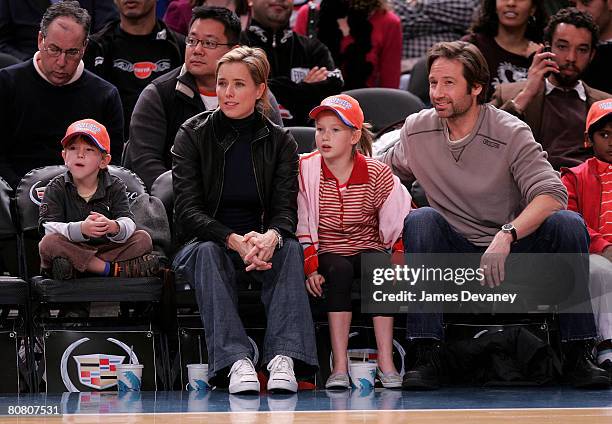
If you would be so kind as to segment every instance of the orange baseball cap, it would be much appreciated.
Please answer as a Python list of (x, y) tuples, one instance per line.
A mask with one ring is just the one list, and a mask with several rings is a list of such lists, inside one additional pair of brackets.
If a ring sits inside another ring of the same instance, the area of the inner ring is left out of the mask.
[(612, 97), (607, 99), (601, 100), (593, 103), (588, 113), (586, 121), (586, 132), (588, 133), (591, 126), (607, 115), (612, 113)]
[(324, 99), (321, 104), (310, 111), (309, 115), (312, 119), (316, 119), (317, 115), (321, 112), (327, 110), (333, 111), (344, 124), (350, 127), (360, 130), (362, 129), (364, 121), (364, 115), (358, 101), (349, 95), (343, 94), (331, 96)]
[(100, 150), (110, 155), (110, 138), (106, 129), (105, 126), (92, 119), (84, 119), (72, 123), (68, 128), (64, 137), (61, 141), (62, 147), (65, 147), (66, 143), (73, 139), (75, 137), (79, 135), (87, 136)]

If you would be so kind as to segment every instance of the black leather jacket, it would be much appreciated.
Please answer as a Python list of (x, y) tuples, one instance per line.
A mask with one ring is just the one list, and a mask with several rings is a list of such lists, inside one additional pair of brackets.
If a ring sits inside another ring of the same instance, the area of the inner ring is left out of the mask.
[[(225, 153), (238, 138), (238, 134), (229, 124), (229, 119), (219, 109), (201, 113), (185, 122), (178, 131), (172, 150), (173, 187), (175, 198), (174, 216), (178, 241), (182, 243), (196, 239), (200, 241), (213, 241), (224, 244), (226, 239), (233, 231), (215, 218), (221, 198), (224, 180)], [(263, 209), (262, 222), (262, 230), (275, 228), (285, 237), (294, 237), (297, 224), (298, 165), (297, 144), (289, 132), (276, 125), (257, 112), (254, 136), (251, 144), (253, 163), (244, 166), (253, 166), (258, 190)]]

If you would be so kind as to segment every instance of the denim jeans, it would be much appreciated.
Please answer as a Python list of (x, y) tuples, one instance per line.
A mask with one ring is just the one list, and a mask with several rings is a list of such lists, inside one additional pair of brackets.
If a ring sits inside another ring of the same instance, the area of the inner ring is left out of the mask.
[[(195, 290), (200, 313), (205, 332), (209, 365), (209, 378), (213, 378), (221, 370), (246, 357), (253, 359), (253, 350), (239, 316), (236, 279), (236, 267), (245, 265), (233, 261), (229, 251), (215, 242), (193, 242), (183, 247), (176, 256), (173, 263), (175, 271), (189, 281)], [(284, 355), (301, 361), (310, 366), (318, 367), (314, 327), (305, 285), (302, 248), (296, 240), (286, 239), (282, 248), (275, 252), (271, 260), (272, 268), (266, 271), (254, 271), (250, 273), (254, 279), (262, 283), (261, 299), (267, 315), (267, 325), (263, 349), (263, 364), (267, 363), (277, 355)]]
[[(579, 265), (580, 281), (588, 282), (588, 252), (589, 236), (583, 221), (579, 215), (571, 211), (558, 211), (547, 218), (536, 231), (511, 246), (511, 253), (580, 253), (584, 258)], [(472, 244), (461, 234), (454, 230), (441, 214), (431, 207), (425, 207), (411, 211), (404, 220), (403, 241), (406, 253), (484, 253), (486, 248)], [(407, 314), (407, 339), (430, 338), (440, 340), (444, 338), (442, 309), (438, 312), (429, 307), (427, 313), (419, 313), (418, 310), (422, 305), (414, 303), (415, 312)], [(574, 340), (593, 339), (596, 335), (594, 319), (592, 313), (559, 313), (561, 337), (563, 341)], [(584, 283), (584, 287), (578, 287), (577, 290), (583, 290), (581, 298), (590, 299), (588, 285)], [(556, 288), (551, 285), (551, 291)]]
[(612, 339), (612, 262), (600, 255), (593, 254), (589, 256), (590, 262), (590, 269), (589, 284), (592, 297), (592, 302), (598, 335), (598, 339), (605, 340)]

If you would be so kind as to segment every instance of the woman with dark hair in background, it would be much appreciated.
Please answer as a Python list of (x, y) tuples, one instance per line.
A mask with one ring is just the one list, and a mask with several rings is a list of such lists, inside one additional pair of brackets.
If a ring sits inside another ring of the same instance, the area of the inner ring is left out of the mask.
[(192, 8), (204, 5), (209, 6), (224, 7), (236, 13), (240, 18), (243, 30), (247, 26), (250, 16), (247, 0), (172, 0), (168, 6), (163, 19), (169, 28), (184, 35), (189, 31), (189, 25), (192, 15)]
[(487, 99), (491, 96), (497, 84), (525, 80), (534, 54), (541, 46), (543, 28), (546, 22), (546, 17), (542, 7), (542, 0), (483, 0), (479, 17), (472, 26), (470, 33), (462, 39), (470, 42), (480, 49), (487, 61), (491, 77)]
[[(388, 8), (385, 0), (323, 0), (318, 11), (311, 4), (306, 4), (299, 10), (294, 28), (295, 32), (305, 36), (315, 35), (330, 51), (336, 64), (342, 69), (345, 83), (344, 90), (366, 87), (379, 87), (398, 88), (401, 71), (402, 39), (402, 29), (399, 17)], [(313, 31), (309, 31), (309, 21), (312, 17), (316, 21)]]

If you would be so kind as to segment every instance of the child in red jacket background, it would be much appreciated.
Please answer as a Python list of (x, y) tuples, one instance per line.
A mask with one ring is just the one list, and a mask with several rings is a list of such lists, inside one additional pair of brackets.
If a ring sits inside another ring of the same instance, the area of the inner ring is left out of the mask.
[(612, 98), (593, 103), (587, 116), (585, 136), (585, 145), (593, 148), (595, 156), (577, 167), (562, 169), (562, 180), (569, 192), (568, 209), (582, 214), (590, 236), (590, 272), (589, 283), (598, 334), (601, 340), (597, 347), (599, 366), (612, 374)]

